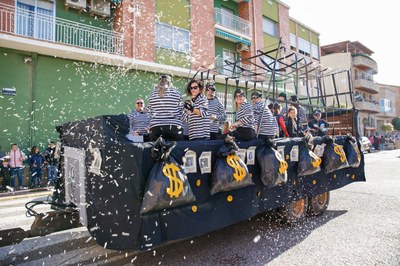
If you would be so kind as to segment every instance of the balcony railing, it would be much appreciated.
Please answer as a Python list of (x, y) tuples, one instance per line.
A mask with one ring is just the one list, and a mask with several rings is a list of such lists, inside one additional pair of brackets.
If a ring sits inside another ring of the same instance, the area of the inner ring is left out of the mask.
[(223, 26), (231, 30), (233, 30), (247, 36), (251, 36), (251, 26), (250, 22), (246, 20), (234, 15), (219, 8), (215, 8), (214, 14), (214, 18), (215, 24)]
[[(227, 60), (228, 62), (219, 57), (218, 56), (215, 60), (215, 65), (217, 69), (217, 73), (225, 75), (230, 77), (235, 76), (242, 77), (249, 73), (249, 72), (245, 70), (250, 70), (250, 66), (243, 64), (239, 63), (235, 69), (235, 71), (233, 71), (234, 68), (233, 61), (229, 60)], [(228, 63), (232, 61), (232, 64)]]
[(380, 111), (380, 107), (379, 103), (371, 101), (366, 101), (366, 100), (364, 101), (356, 101), (355, 103), (355, 107), (360, 110), (363, 111), (373, 113), (379, 113)]
[(366, 91), (370, 93), (376, 94), (379, 93), (379, 88), (378, 84), (370, 80), (359, 78), (357, 79), (355, 79), (354, 86), (354, 88)]
[(122, 34), (109, 30), (102, 29), (80, 23), (67, 20), (18, 8), (15, 8), (4, 4), (0, 4), (0, 32), (18, 35), (51, 42), (58, 43), (110, 53), (121, 55), (123, 54), (123, 38)]
[(359, 54), (354, 54), (356, 55), (352, 55), (352, 64), (355, 66), (366, 69), (370, 70), (373, 74), (377, 74), (378, 73), (378, 69), (377, 64), (374, 60), (369, 57), (365, 55)]

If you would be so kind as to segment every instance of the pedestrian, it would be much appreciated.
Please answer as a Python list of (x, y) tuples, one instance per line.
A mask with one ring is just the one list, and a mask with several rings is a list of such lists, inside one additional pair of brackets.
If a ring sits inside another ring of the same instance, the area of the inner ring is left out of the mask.
[(15, 176), (17, 175), (18, 179), (19, 189), (23, 189), (23, 185), (22, 172), (23, 161), (26, 159), (26, 155), (19, 149), (17, 144), (13, 143), (11, 147), (10, 154), (9, 162), (11, 179), (11, 187), (14, 188), (15, 182)]
[(386, 139), (385, 138), (383, 135), (381, 135), (379, 143), (379, 148), (380, 150), (384, 150), (385, 148)]
[(182, 120), (188, 123), (189, 133), (189, 140), (205, 140), (210, 139), (210, 124), (211, 124), (209, 111), (208, 106), (208, 101), (205, 95), (203, 94), (204, 90), (204, 83), (200, 80), (191, 80), (187, 85), (186, 90), (187, 96), (190, 98), (185, 101), (184, 106), (185, 111), (182, 116)]
[(182, 121), (181, 121), (183, 109), (183, 104), (181, 95), (173, 86), (170, 75), (161, 75), (158, 83), (150, 94), (148, 107), (151, 117), (149, 124), (150, 132), (150, 140), (153, 141), (157, 140), (161, 136), (167, 140), (174, 141), (183, 140), (183, 136)]
[(11, 186), (10, 188), (10, 169), (8, 163), (8, 158), (5, 157), (7, 156), (3, 156), (0, 160), (1, 160), (0, 171), (0, 177), (3, 179), (1, 189), (4, 191), (8, 191), (12, 192), (14, 190)]
[(47, 166), (47, 186), (50, 186), (52, 182), (55, 186), (56, 184), (58, 169), (58, 159), (57, 157), (55, 143), (51, 141), (48, 146), (48, 147), (44, 152), (45, 163)]
[[(42, 169), (45, 163), (45, 159), (41, 153), (40, 155), (39, 149), (37, 146), (33, 146), (31, 150), (31, 154), (29, 157), (29, 162), (31, 174), (31, 183), (30, 188), (41, 187), (42, 187)], [(37, 180), (37, 184), (35, 184), (36, 179)]]
[(143, 141), (145, 142), (149, 140), (149, 135), (148, 133), (149, 129), (149, 125), (151, 117), (150, 113), (147, 111), (145, 107), (145, 103), (143, 99), (139, 97), (135, 101), (135, 110), (134, 110), (128, 114), (130, 128), (130, 132), (128, 136), (128, 139), (132, 140), (134, 139), (130, 136), (143, 136)]
[(210, 126), (210, 139), (212, 140), (216, 140), (221, 134), (221, 127), (224, 123), (226, 119), (226, 114), (223, 106), (219, 98), (215, 95), (216, 91), (215, 83), (213, 81), (209, 81), (206, 85), (206, 94), (208, 101), (208, 105), (211, 123)]

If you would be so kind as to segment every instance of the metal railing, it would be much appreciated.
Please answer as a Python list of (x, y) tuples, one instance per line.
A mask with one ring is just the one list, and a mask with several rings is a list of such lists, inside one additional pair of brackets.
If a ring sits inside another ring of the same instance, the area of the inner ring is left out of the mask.
[(123, 55), (123, 35), (111, 30), (107, 30), (91, 26), (85, 24), (51, 16), (14, 7), (0, 3), (0, 32), (2, 32), (58, 43), (104, 52)]
[(214, 15), (214, 22), (225, 27), (238, 32), (247, 36), (251, 36), (251, 26), (250, 22), (246, 20), (234, 15), (219, 8), (215, 8)]

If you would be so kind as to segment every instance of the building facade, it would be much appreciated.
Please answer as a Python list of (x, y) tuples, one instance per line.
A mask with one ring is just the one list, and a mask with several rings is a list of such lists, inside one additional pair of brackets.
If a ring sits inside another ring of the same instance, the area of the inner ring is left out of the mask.
[[(2, 93), (0, 100), (0, 114), (4, 122), (0, 127), (0, 144), (4, 149), (12, 143), (18, 143), (25, 149), (34, 145), (45, 147), (48, 141), (57, 139), (56, 126), (63, 123), (104, 114), (128, 113), (132, 108), (135, 97), (147, 97), (157, 81), (160, 73), (172, 74), (174, 85), (183, 93), (187, 79), (199, 71), (197, 78), (216, 78), (218, 94), (223, 101), (228, 112), (232, 112), (232, 93), (236, 86), (242, 87), (258, 80), (242, 80), (229, 79), (225, 89), (225, 81), (233, 67), (226, 63), (250, 57), (260, 52), (275, 49), (281, 39), (287, 54), (294, 52), (307, 62), (320, 62), (319, 33), (289, 16), (289, 6), (274, 0), (206, 0), (202, 1), (172, 0), (0, 0), (0, 86)], [(294, 78), (291, 84), (281, 83), (277, 90), (293, 94), (305, 95), (304, 84), (298, 84)], [(241, 69), (255, 69), (258, 58), (241, 61)], [(251, 85), (248, 89), (266, 90), (262, 82)]]
[[(379, 86), (374, 80), (374, 75), (378, 73), (378, 67), (376, 62), (371, 57), (374, 52), (358, 41), (353, 42), (347, 41), (321, 46), (321, 64), (326, 67), (347, 69), (351, 69), (352, 82), (355, 102), (355, 106), (359, 111), (358, 123), (360, 135), (367, 136), (375, 133), (377, 130), (377, 115), (380, 111), (379, 100)], [(340, 82), (338, 82), (337, 86), (340, 86)], [(350, 102), (346, 103), (351, 106)]]
[(382, 135), (386, 135), (384, 134), (388, 133), (381, 129), (384, 124), (390, 124), (395, 117), (400, 117), (400, 86), (387, 85), (383, 84), (378, 84), (379, 88), (379, 94), (378, 92), (377, 97), (379, 104), (380, 108), (380, 112), (376, 114), (377, 120), (377, 134)]

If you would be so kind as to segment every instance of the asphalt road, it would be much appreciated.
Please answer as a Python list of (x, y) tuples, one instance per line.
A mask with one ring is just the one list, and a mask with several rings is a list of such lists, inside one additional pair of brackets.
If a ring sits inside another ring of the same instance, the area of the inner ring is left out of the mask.
[[(106, 250), (96, 244), (84, 228), (61, 232), (47, 236), (28, 239), (17, 245), (0, 248), (0, 265), (62, 265), (66, 264), (83, 265), (189, 265), (339, 265), (400, 265), (400, 150), (366, 154), (366, 172), (367, 182), (354, 183), (331, 193), (331, 199), (329, 209), (323, 216), (306, 218), (303, 223), (293, 226), (287, 226), (267, 221), (262, 215), (209, 234), (168, 244), (150, 251), (140, 253), (133, 251), (123, 252)], [(1, 221), (5, 217), (0, 208)]]

